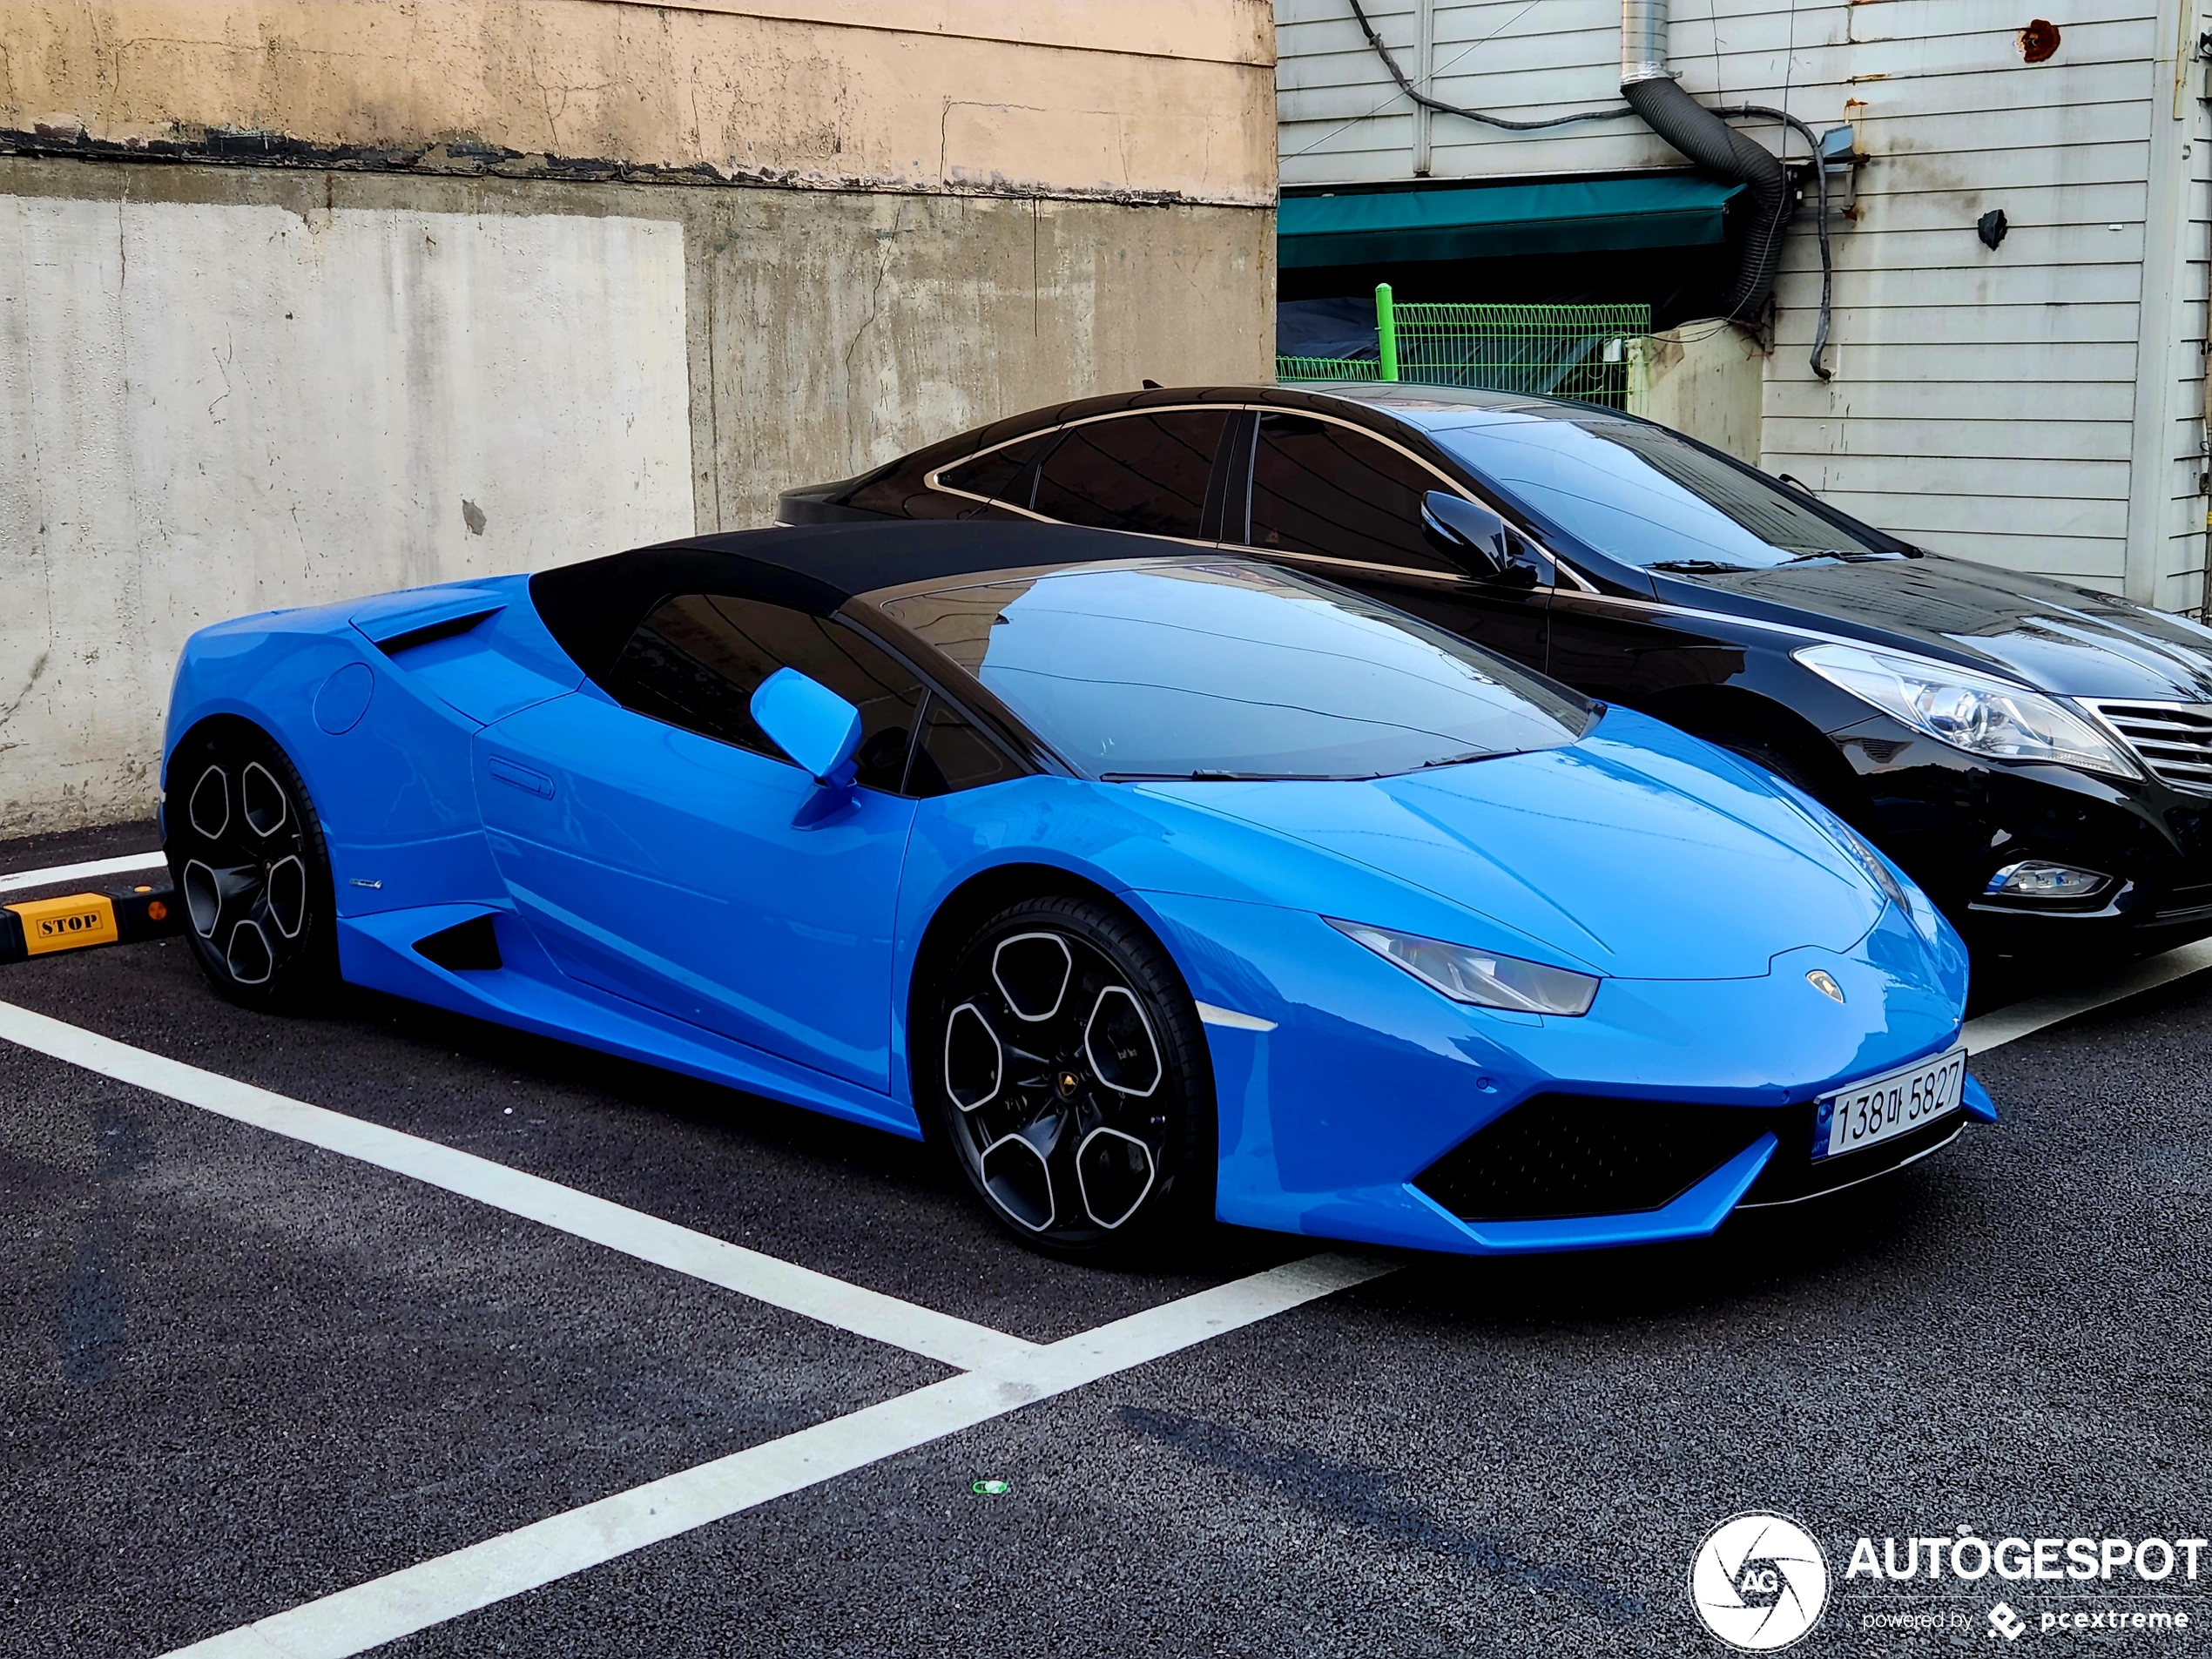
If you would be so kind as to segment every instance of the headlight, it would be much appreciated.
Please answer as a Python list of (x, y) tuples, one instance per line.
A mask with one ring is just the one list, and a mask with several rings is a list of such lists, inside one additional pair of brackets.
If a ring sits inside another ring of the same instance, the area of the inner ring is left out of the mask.
[(1973, 671), (1866, 647), (1824, 643), (1794, 651), (1793, 658), (1845, 691), (1931, 738), (1973, 754), (2000, 759), (2045, 762), (2133, 779), (2141, 772), (2122, 746), (2058, 699)]
[(1885, 894), (1930, 945), (1937, 944), (1940, 934), (1939, 914), (1933, 905), (1920, 890), (1902, 881), (1880, 853), (1839, 818), (1832, 825), (1837, 838)]
[(1479, 1007), (1579, 1017), (1589, 1009), (1601, 981), (1595, 976), (1420, 936), (1398, 933), (1326, 917), (1332, 926), (1453, 1000)]
[(1883, 894), (1903, 914), (1912, 917), (1914, 908), (1911, 896), (1885, 860), (1856, 833), (1839, 822), (1838, 839)]

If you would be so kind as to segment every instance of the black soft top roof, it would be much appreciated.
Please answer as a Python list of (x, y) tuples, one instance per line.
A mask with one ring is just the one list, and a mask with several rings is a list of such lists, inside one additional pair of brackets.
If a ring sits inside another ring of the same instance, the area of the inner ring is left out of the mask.
[(717, 593), (758, 599), (826, 617), (858, 594), (914, 582), (1027, 568), (1132, 558), (1177, 550), (1167, 543), (1106, 531), (1046, 523), (960, 521), (858, 523), (776, 528), (685, 538), (542, 571), (530, 577), (529, 590), (536, 610), (563, 649), (595, 680), (605, 675), (641, 619), (662, 599), (678, 593)]

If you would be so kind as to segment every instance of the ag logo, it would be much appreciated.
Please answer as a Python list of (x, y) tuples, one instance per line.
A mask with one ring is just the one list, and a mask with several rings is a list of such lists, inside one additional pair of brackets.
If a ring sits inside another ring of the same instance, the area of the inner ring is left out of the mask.
[(1787, 1648), (1808, 1633), (1821, 1617), (1828, 1596), (1829, 1574), (1824, 1554), (1816, 1540), (1792, 1520), (1770, 1513), (1752, 1512), (1726, 1520), (1708, 1535), (1695, 1555), (1689, 1572), (1689, 1600), (1705, 1628), (1721, 1641), (1743, 1651), (1765, 1652)]

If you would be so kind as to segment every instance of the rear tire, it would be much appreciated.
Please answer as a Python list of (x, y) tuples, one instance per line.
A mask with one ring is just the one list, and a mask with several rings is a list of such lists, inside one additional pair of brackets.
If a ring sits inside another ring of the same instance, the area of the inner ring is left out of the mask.
[(170, 758), (164, 817), (165, 853), (176, 892), (184, 907), (186, 938), (202, 970), (219, 994), (241, 1006), (268, 1011), (301, 1011), (322, 1002), (338, 982), (334, 902), (324, 836), (303, 780), (281, 749), (266, 733), (242, 720), (221, 720), (197, 727)]
[(981, 924), (953, 954), (944, 994), (932, 1005), (915, 1047), (915, 1098), (935, 1114), (958, 1165), (993, 1217), (1024, 1244), (1057, 1256), (1096, 1260), (1126, 1258), (1156, 1247), (1210, 1218), (1213, 1201), (1216, 1110), (1207, 1046), (1194, 1004), (1167, 952), (1125, 911), (1096, 898), (1051, 895), (1018, 902)]

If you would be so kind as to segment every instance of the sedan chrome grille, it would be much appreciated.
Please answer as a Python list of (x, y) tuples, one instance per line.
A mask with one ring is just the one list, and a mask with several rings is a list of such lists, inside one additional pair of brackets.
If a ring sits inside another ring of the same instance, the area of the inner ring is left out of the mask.
[(2154, 775), (2175, 788), (2212, 795), (2212, 705), (2093, 699), (2083, 699), (2120, 735)]

